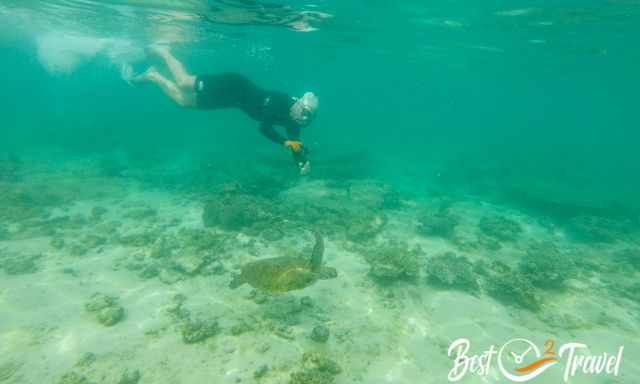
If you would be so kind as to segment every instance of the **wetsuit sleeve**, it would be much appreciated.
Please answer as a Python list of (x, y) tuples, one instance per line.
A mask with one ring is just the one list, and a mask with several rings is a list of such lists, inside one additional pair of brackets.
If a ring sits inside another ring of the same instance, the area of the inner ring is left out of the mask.
[(286, 140), (286, 138), (276, 131), (272, 124), (264, 123), (260, 125), (260, 131), (265, 137), (274, 142), (278, 144), (283, 145)]

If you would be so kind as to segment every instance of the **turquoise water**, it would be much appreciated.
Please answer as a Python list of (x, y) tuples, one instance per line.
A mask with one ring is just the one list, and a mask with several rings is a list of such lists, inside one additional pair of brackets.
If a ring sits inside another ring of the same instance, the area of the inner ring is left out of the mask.
[[(625, 345), (619, 375), (577, 373), (570, 383), (631, 383), (637, 377), (640, 277), (640, 175), (638, 119), (640, 4), (636, 0), (507, 2), (333, 1), (268, 3), (236, 0), (42, 1), (5, 0), (0, 5), (0, 206), (0, 383), (188, 383), (211, 382), (319, 383), (445, 383), (454, 363), (447, 349), (457, 338), (471, 339), (473, 354), (516, 338), (528, 338), (543, 350), (546, 339), (556, 340), (555, 349), (572, 340), (590, 345), (587, 354), (615, 353)], [(148, 48), (152, 45), (168, 46), (194, 75), (230, 71), (242, 73), (261, 86), (299, 96), (311, 89), (321, 100), (316, 121), (302, 131), (302, 142), (310, 150), (311, 174), (300, 177), (288, 151), (262, 138), (257, 123), (236, 110), (202, 111), (179, 108), (153, 84), (130, 84), (127, 69), (139, 74), (153, 64), (167, 74), (162, 62)], [(276, 294), (245, 285), (235, 290), (228, 287), (233, 275), (261, 260), (285, 256), (307, 261), (315, 241), (309, 230), (319, 230), (325, 242), (324, 263), (337, 270), (337, 278), (314, 278), (309, 287)], [(486, 376), (468, 373), (460, 382), (506, 382), (495, 361)], [(533, 382), (562, 382), (567, 354)]]

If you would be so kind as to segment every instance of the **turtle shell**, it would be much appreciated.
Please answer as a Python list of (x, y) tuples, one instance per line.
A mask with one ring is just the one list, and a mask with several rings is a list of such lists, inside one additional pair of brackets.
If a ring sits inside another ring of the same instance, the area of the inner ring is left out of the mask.
[(240, 280), (247, 283), (253, 287), (260, 290), (272, 293), (278, 293), (305, 288), (313, 284), (319, 278), (319, 274), (312, 271), (309, 261), (301, 258), (289, 257), (277, 257), (251, 262), (242, 267)]

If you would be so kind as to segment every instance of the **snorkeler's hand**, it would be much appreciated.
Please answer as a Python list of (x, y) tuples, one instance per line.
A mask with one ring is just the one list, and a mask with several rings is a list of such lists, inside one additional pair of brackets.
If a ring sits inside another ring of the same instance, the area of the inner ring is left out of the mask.
[(303, 143), (300, 141), (286, 140), (288, 141), (285, 141), (284, 145), (289, 148), (294, 152), (298, 152), (301, 150), (302, 146)]
[(310, 162), (308, 161), (299, 164), (300, 171), (300, 175), (303, 176), (308, 174), (311, 170)]

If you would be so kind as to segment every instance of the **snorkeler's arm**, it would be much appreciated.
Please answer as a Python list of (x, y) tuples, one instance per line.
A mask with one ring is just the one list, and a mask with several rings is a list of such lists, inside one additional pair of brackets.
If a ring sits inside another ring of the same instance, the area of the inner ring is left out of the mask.
[(300, 140), (300, 127), (296, 125), (289, 125), (285, 126), (288, 139), (292, 142), (298, 143), (297, 150), (292, 150), (292, 154), (293, 158), (296, 163), (300, 168), (301, 174), (305, 174), (309, 172), (308, 150), (302, 143)]
[(260, 126), (260, 132), (267, 138), (275, 143), (279, 144), (280, 145), (284, 145), (287, 140), (286, 138), (276, 131), (273, 125), (266, 123), (262, 123)]
[(286, 128), (286, 132), (288, 139), (289, 140), (300, 141), (300, 127), (295, 125), (287, 125)]
[(299, 166), (301, 175), (307, 174), (310, 169), (309, 163), (307, 159), (307, 151), (305, 147), (303, 147), (301, 142), (297, 140), (300, 134), (299, 128), (291, 126), (292, 127), (287, 126), (286, 128), (288, 139), (284, 137), (276, 131), (272, 125), (267, 123), (260, 124), (260, 130), (263, 135), (275, 143), (283, 145), (291, 149), (292, 156), (297, 165)]

